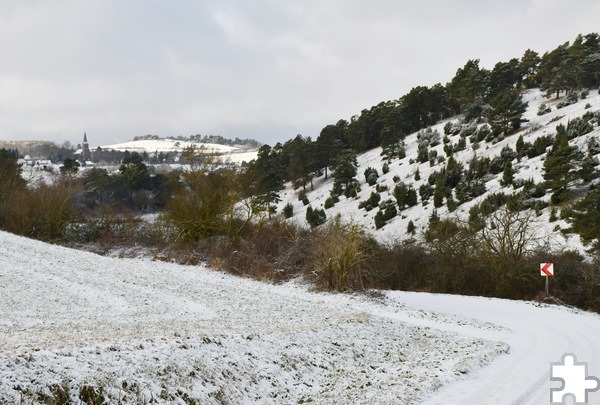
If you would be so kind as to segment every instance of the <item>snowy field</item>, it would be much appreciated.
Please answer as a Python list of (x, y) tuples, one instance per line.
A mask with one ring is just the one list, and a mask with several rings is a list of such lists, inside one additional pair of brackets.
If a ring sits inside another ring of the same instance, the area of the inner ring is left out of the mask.
[(141, 154), (145, 152), (150, 154), (158, 152), (181, 152), (186, 148), (193, 147), (205, 150), (206, 152), (219, 154), (224, 161), (237, 164), (255, 159), (258, 152), (257, 150), (249, 150), (245, 148), (218, 144), (186, 141), (179, 141), (171, 139), (161, 139), (157, 140), (145, 140), (129, 141), (116, 144), (101, 146), (105, 150), (109, 149), (121, 151), (137, 152)]
[(520, 302), (427, 294), (391, 292), (378, 297), (308, 292), (306, 286), (291, 284), (276, 286), (215, 272), (201, 266), (185, 266), (142, 260), (108, 258), (47, 244), (0, 232), (0, 403), (30, 403), (60, 385), (76, 403), (82, 386), (102, 387), (103, 395), (113, 403), (190, 403), (191, 398), (202, 403), (297, 403), (388, 404), (401, 403), (456, 404), (548, 403), (549, 362), (559, 360), (564, 351), (576, 353), (582, 361), (592, 361), (596, 375), (600, 375), (600, 319), (594, 315)]
[[(182, 266), (148, 261), (107, 258), (0, 233), (0, 402), (10, 402), (46, 391), (54, 384), (67, 385), (75, 398), (82, 385), (102, 386), (113, 401), (124, 398), (131, 402), (154, 399), (169, 404), (187, 398), (199, 399), (204, 403), (294, 403), (311, 400), (317, 403), (393, 403), (415, 399), (467, 374), (506, 350), (505, 344), (463, 336), (418, 325), (430, 315), (420, 311), (407, 311), (392, 301), (376, 302), (363, 297), (312, 293), (291, 285), (275, 286), (230, 276), (200, 267)], [(493, 327), (476, 321), (472, 327), (487, 329)], [(444, 321), (459, 324), (457, 319), (449, 318)]]

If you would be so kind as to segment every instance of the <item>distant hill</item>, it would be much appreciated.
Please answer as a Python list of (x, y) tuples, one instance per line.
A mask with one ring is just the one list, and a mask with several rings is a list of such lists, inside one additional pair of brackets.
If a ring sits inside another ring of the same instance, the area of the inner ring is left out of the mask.
[(50, 147), (54, 145), (52, 142), (46, 141), (40, 141), (29, 140), (25, 141), (0, 141), (0, 148), (9, 149), (18, 149), (21, 154), (27, 154), (34, 153), (38, 150)]
[(261, 143), (253, 139), (244, 139), (236, 138), (232, 140), (219, 135), (191, 135), (188, 137), (180, 136), (172, 137), (162, 137), (155, 135), (147, 134), (149, 135), (138, 136), (134, 137), (133, 141), (144, 140), (164, 140), (162, 139), (170, 140), (201, 143), (206, 144), (215, 144), (247, 148), (250, 149), (260, 148)]
[(191, 147), (202, 149), (207, 153), (213, 153), (221, 156), (225, 160), (235, 163), (247, 162), (255, 158), (257, 154), (257, 150), (241, 145), (237, 146), (233, 146), (211, 143), (205, 143), (193, 141), (182, 141), (174, 139), (141, 139), (115, 144), (101, 146), (101, 149), (106, 150), (112, 149), (113, 150), (152, 154), (158, 153), (181, 152), (185, 149)]
[(28, 156), (33, 159), (49, 159), (55, 162), (61, 162), (68, 157), (72, 157), (73, 151), (70, 147), (62, 146), (49, 141), (25, 140), (27, 141), (0, 141), (0, 149), (17, 150), (20, 156)]

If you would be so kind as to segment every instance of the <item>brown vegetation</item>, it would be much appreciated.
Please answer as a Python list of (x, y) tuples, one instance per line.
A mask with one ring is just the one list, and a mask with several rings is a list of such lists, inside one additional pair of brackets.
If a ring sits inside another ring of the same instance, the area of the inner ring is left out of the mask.
[(277, 217), (269, 219), (262, 205), (256, 205), (244, 190), (252, 185), (242, 182), (239, 173), (229, 169), (213, 171), (198, 166), (192, 171), (162, 178), (166, 183), (161, 190), (175, 191), (167, 196), (149, 192), (149, 198), (163, 198), (167, 207), (151, 221), (142, 220), (138, 205), (129, 204), (127, 198), (86, 200), (85, 180), (64, 176), (53, 185), (43, 185), (30, 189), (19, 178), (19, 171), (12, 160), (4, 155), (2, 170), (6, 175), (0, 178), (0, 228), (29, 237), (76, 246), (86, 245), (101, 253), (118, 250), (125, 252), (143, 251), (157, 259), (193, 265), (205, 262), (216, 269), (271, 282), (280, 282), (301, 278), (317, 289), (342, 292), (375, 289), (394, 289), (489, 296), (517, 299), (543, 298), (544, 283), (538, 271), (540, 262), (553, 261), (560, 270), (552, 280), (552, 293), (563, 302), (583, 308), (600, 311), (600, 260), (588, 261), (575, 252), (552, 252), (534, 234), (536, 211), (512, 211), (507, 208), (497, 209), (475, 221), (461, 223), (454, 220), (432, 220), (421, 242), (381, 244), (354, 224), (344, 224), (335, 219), (310, 229), (291, 224)]

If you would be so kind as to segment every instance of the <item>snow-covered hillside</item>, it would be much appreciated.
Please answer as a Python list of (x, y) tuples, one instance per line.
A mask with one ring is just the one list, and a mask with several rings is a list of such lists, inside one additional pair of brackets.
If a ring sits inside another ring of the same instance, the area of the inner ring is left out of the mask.
[(147, 260), (116, 259), (51, 245), (0, 232), (0, 403), (35, 403), (51, 396), (68, 395), (75, 404), (87, 394), (105, 398), (109, 403), (243, 403), (392, 404), (403, 403), (468, 404), (548, 403), (550, 362), (559, 362), (564, 352), (575, 353), (580, 361), (590, 361), (589, 375), (600, 375), (600, 318), (596, 315), (528, 303), (484, 298), (393, 292), (373, 297), (309, 292), (303, 285), (272, 285), (227, 275), (199, 266), (183, 266)]
[[(339, 216), (345, 221), (352, 221), (363, 226), (382, 242), (403, 240), (413, 237), (407, 233), (407, 224), (412, 220), (417, 229), (416, 236), (427, 227), (429, 218), (434, 208), (431, 200), (423, 207), (420, 197), (417, 205), (401, 211), (381, 229), (376, 230), (374, 220), (377, 208), (368, 212), (358, 207), (360, 202), (369, 198), (375, 187), (367, 184), (363, 173), (367, 167), (375, 168), (379, 172), (378, 186), (387, 186), (388, 190), (380, 193), (382, 202), (389, 199), (395, 201), (393, 194), (395, 184), (394, 177), (407, 184), (412, 184), (415, 190), (427, 182), (430, 174), (441, 169), (445, 164), (436, 163), (432, 168), (428, 162), (419, 163), (417, 159), (417, 132), (405, 137), (406, 157), (400, 160), (396, 159), (389, 162), (389, 172), (384, 175), (382, 167), (386, 160), (381, 156), (382, 148), (377, 148), (358, 156), (358, 165), (357, 176), (361, 189), (356, 198), (347, 198), (340, 195), (340, 202), (325, 211), (328, 218)], [(499, 155), (502, 149), (508, 145), (515, 151), (518, 138), (521, 134), (525, 142), (533, 143), (538, 137), (556, 134), (556, 127), (560, 124), (566, 126), (569, 121), (579, 117), (588, 112), (596, 112), (600, 110), (600, 98), (597, 90), (590, 91), (587, 97), (571, 105), (557, 109), (558, 99), (549, 99), (538, 89), (527, 90), (523, 98), (529, 104), (523, 118), (529, 119), (518, 132), (496, 143), (480, 142), (476, 151), (467, 138), (465, 150), (454, 153), (454, 158), (468, 168), (469, 161), (475, 156), (492, 158)], [(445, 204), (436, 211), (440, 217), (452, 216), (467, 219), (470, 208), (479, 203), (493, 192), (515, 193), (519, 191), (509, 187), (501, 187), (500, 182), (502, 173), (487, 179), (485, 185), (487, 193), (459, 206), (457, 210), (449, 214)], [(582, 250), (582, 246), (577, 235), (566, 236), (554, 231), (555, 227), (567, 228), (565, 221), (548, 222), (550, 209), (546, 208), (538, 219), (539, 226), (551, 238), (551, 242)], [(526, 155), (520, 162), (513, 160), (513, 167), (516, 171), (515, 180), (533, 180), (538, 183), (543, 181), (543, 165), (546, 154), (529, 159)], [(298, 199), (299, 190), (294, 190), (289, 183), (281, 194), (282, 200), (277, 207), (280, 213), (286, 204), (291, 203), (294, 209), (294, 216), (289, 220), (305, 225), (306, 206)], [(315, 190), (306, 189), (309, 203), (313, 208), (322, 208), (332, 189), (333, 181), (331, 177), (326, 181), (323, 176), (314, 180)], [(584, 151), (588, 149), (584, 146), (591, 137), (599, 138), (600, 127), (596, 127), (592, 132), (572, 140), (569, 144), (577, 144)], [(438, 123), (431, 128), (444, 137), (444, 127), (448, 122), (459, 123), (459, 117)], [(438, 156), (446, 157), (443, 141), (437, 146), (430, 148), (436, 150)], [(552, 111), (539, 117), (537, 113), (542, 102)], [(457, 144), (460, 135), (449, 135), (451, 144)], [(421, 180), (413, 180), (418, 168)], [(549, 201), (549, 194), (544, 198)]]
[[(26, 404), (39, 393), (49, 394), (53, 385), (67, 388), (74, 400), (84, 385), (102, 388), (112, 404), (126, 397), (127, 403), (153, 399), (159, 403), (182, 403), (186, 397), (204, 403), (296, 403), (300, 401), (319, 403), (395, 403), (417, 398), (469, 373), (507, 350), (503, 343), (464, 336), (423, 326), (433, 316), (423, 311), (403, 309), (401, 304), (386, 300), (378, 302), (358, 296), (311, 293), (291, 285), (275, 286), (215, 272), (204, 267), (182, 266), (146, 260), (113, 259), (50, 245), (0, 232), (0, 403), (12, 403), (23, 399)], [(466, 321), (471, 328), (493, 331), (498, 327), (478, 321)], [(465, 321), (445, 316), (441, 322), (458, 326)]]
[(241, 147), (234, 147), (225, 145), (210, 143), (203, 143), (187, 141), (180, 141), (172, 139), (161, 139), (157, 140), (140, 140), (124, 142), (116, 144), (101, 146), (102, 149), (110, 149), (120, 151), (125, 151), (142, 153), (175, 152), (180, 152), (189, 147), (194, 147), (198, 149), (202, 149), (209, 153), (216, 153), (221, 155), (223, 160), (235, 163), (247, 162), (255, 158), (257, 154), (257, 150), (248, 150)]

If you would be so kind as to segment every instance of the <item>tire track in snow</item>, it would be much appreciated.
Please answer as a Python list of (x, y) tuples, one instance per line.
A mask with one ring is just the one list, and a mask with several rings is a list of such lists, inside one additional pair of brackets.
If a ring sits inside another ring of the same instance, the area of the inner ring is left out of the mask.
[[(403, 303), (408, 308), (425, 310), (498, 324), (506, 330), (496, 333), (496, 340), (510, 345), (510, 353), (497, 359), (490, 365), (472, 374), (468, 378), (448, 386), (423, 401), (423, 405), (447, 405), (473, 403), (484, 404), (549, 404), (551, 387), (557, 387), (556, 383), (550, 381), (551, 363), (560, 361), (564, 353), (574, 353), (579, 361), (588, 362), (588, 375), (600, 376), (600, 317), (594, 314), (558, 307), (532, 304), (524, 302), (485, 298), (418, 293), (390, 292), (388, 298)], [(590, 404), (600, 400), (600, 392), (590, 393)], [(460, 333), (460, 328), (440, 323), (439, 328), (455, 330)], [(468, 331), (469, 335), (477, 333), (477, 329)]]

